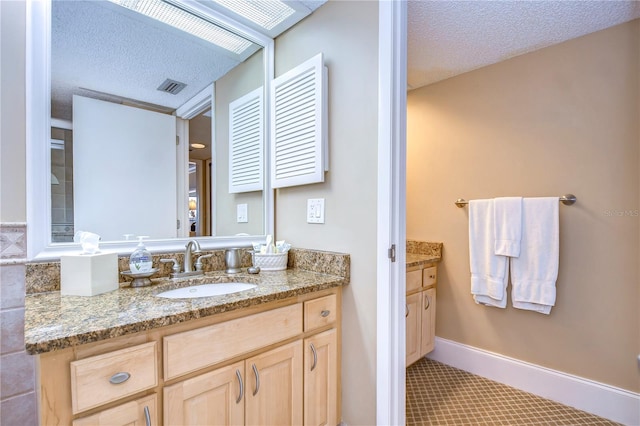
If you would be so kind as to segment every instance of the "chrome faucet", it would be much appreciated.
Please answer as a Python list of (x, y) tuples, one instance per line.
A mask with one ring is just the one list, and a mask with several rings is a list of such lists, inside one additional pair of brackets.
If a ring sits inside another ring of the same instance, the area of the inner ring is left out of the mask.
[[(184, 263), (184, 273), (194, 272), (193, 266), (192, 253), (200, 253), (201, 249), (199, 244), (197, 240), (189, 240), (184, 248), (186, 248), (184, 258), (185, 256)], [(195, 247), (195, 250), (192, 249)]]
[(184, 269), (181, 273), (181, 268), (179, 262), (175, 259), (160, 259), (160, 262), (165, 263), (172, 263), (172, 272), (170, 275), (171, 278), (181, 278), (199, 275), (203, 275), (204, 273), (202, 269), (202, 259), (213, 256), (211, 255), (205, 255), (198, 257), (195, 270), (192, 258), (192, 253), (201, 253), (201, 248), (197, 240), (189, 240), (185, 246), (184, 263)]

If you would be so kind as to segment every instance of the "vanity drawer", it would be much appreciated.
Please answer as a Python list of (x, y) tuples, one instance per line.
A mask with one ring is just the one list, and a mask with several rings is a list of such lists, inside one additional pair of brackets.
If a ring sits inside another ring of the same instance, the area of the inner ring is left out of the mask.
[(307, 301), (304, 302), (304, 332), (309, 331), (332, 323), (336, 321), (337, 303), (335, 293), (327, 296)]
[(157, 412), (157, 395), (153, 394), (106, 410), (104, 410), (92, 415), (74, 420), (72, 426), (89, 426), (112, 425), (144, 425), (148, 424), (155, 425), (159, 424)]
[(164, 358), (164, 379), (168, 380), (195, 371), (296, 336), (302, 332), (302, 303), (283, 307), (192, 330), (174, 334), (163, 338)]
[(157, 345), (155, 341), (76, 361), (70, 362), (72, 405), (72, 410), (74, 414), (96, 407), (156, 386), (158, 382), (157, 373)]
[(420, 289), (422, 286), (422, 282), (423, 278), (421, 269), (417, 269), (419, 270), (410, 271), (406, 273), (406, 293), (416, 290)]
[(433, 267), (429, 267), (424, 269), (423, 272), (423, 287), (425, 288), (430, 287), (436, 285), (437, 281), (437, 268), (438, 267), (434, 266)]

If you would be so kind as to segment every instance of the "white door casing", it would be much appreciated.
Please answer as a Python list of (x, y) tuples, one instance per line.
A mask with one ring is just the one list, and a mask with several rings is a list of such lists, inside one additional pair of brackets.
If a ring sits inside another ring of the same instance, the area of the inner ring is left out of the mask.
[[(405, 274), (406, 216), (405, 211), (406, 173), (406, 54), (407, 12), (406, 0), (389, 2), (379, 2), (379, 36), (378, 135), (377, 280), (377, 356), (376, 378), (377, 382), (376, 409), (377, 424), (392, 425), (405, 425), (405, 329), (404, 314), (406, 279)], [(389, 261), (388, 250), (395, 244), (395, 262)]]

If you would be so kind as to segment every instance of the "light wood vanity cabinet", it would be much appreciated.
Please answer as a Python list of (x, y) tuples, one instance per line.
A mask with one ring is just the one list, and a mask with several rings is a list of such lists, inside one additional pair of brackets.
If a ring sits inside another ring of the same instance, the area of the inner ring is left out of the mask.
[(221, 368), (164, 388), (164, 424), (179, 426), (243, 424), (258, 425), (273, 425), (302, 424), (302, 341), (298, 340), (229, 366)]
[(41, 391), (41, 425), (108, 425), (287, 425), (337, 425), (340, 418), (340, 369), (339, 362), (341, 289), (335, 288), (315, 293), (204, 318), (109, 340), (46, 353), (39, 355)]
[(435, 333), (437, 266), (430, 265), (426, 267), (416, 267), (406, 272), (406, 288), (407, 292), (405, 309), (406, 323), (406, 365), (409, 366), (423, 357), (434, 349)]

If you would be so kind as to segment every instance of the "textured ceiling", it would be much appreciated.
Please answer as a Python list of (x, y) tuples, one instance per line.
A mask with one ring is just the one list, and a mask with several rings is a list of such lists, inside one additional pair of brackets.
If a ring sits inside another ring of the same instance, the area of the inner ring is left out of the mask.
[[(71, 120), (71, 97), (74, 93), (106, 100), (155, 105), (168, 112), (173, 111), (211, 83), (222, 76), (244, 59), (232, 56), (205, 42), (105, 1), (79, 1), (53, 0), (52, 16), (52, 117)], [(640, 17), (640, 1), (558, 1), (408, 0), (408, 84), (410, 89), (430, 84), (469, 71)], [(188, 86), (176, 96), (155, 90), (167, 77), (184, 83)], [(323, 4), (325, 0), (304, 0), (295, 3), (297, 9), (311, 12)], [(203, 0), (204, 6), (211, 3)]]
[(635, 19), (640, 17), (640, 1), (566, 1), (488, 1), (484, 0), (466, 1), (443, 1), (409, 0), (408, 5), (408, 84), (410, 89), (416, 88), (529, 52)]

